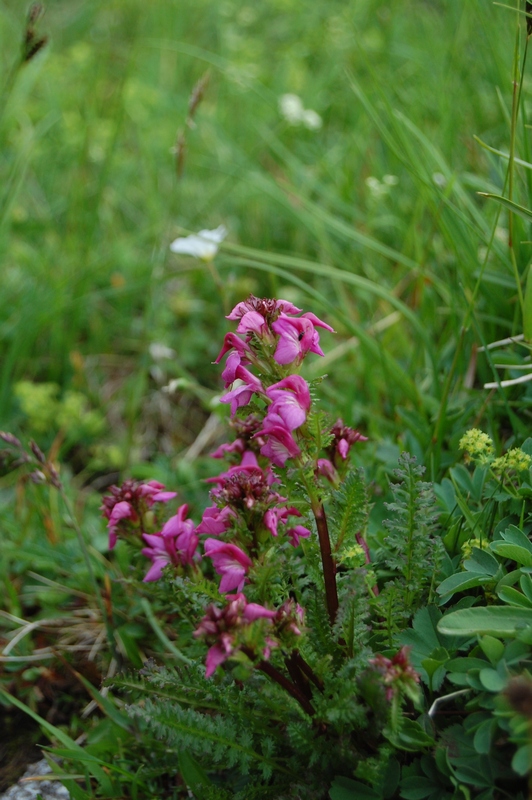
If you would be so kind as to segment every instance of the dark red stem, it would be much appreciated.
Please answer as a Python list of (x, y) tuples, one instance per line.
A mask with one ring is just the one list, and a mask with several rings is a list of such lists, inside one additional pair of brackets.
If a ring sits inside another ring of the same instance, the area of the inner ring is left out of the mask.
[(292, 683), (269, 662), (262, 660), (257, 663), (257, 667), (286, 691), (298, 702), (306, 713), (310, 716), (314, 715), (315, 711), (308, 698), (304, 695), (302, 691)]
[(316, 522), (319, 540), (325, 587), (326, 603), (331, 625), (335, 622), (338, 609), (338, 596), (336, 582), (336, 568), (332, 556), (330, 539), (325, 511), (322, 503), (319, 501), (312, 504), (312, 509)]

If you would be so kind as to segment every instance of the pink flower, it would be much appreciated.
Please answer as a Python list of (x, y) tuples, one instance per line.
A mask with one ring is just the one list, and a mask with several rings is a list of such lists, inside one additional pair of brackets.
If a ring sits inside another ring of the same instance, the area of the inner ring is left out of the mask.
[[(176, 496), (176, 492), (163, 492), (164, 484), (154, 481), (141, 484), (133, 480), (126, 480), (121, 487), (110, 486), (110, 495), (104, 496), (101, 508), (103, 515), (108, 520), (109, 542), (109, 549), (113, 549), (117, 540), (117, 533), (127, 534), (131, 532), (132, 525), (140, 528), (142, 533), (143, 515), (157, 502), (167, 502)], [(129, 524), (125, 523), (129, 519)]]
[(176, 497), (177, 492), (166, 492), (162, 491), (165, 487), (165, 485), (157, 481), (153, 480), (145, 484), (141, 484), (139, 488), (139, 494), (146, 499), (148, 506), (151, 507), (156, 502), (167, 502)]
[(171, 563), (177, 566), (191, 564), (200, 556), (197, 552), (198, 538), (194, 531), (194, 521), (185, 519), (188, 508), (187, 505), (182, 505), (176, 514), (167, 521), (160, 533), (154, 534), (143, 534), (143, 538), (149, 546), (142, 550), (143, 555), (151, 559), (153, 563), (143, 581), (153, 581), (159, 579), (165, 566)]
[(289, 430), (281, 425), (274, 425), (271, 427), (266, 427), (258, 433), (267, 435), (267, 442), (261, 449), (261, 454), (270, 459), (275, 466), (283, 467), (287, 459), (299, 456), (301, 451)]
[[(270, 622), (277, 616), (277, 612), (271, 611), (256, 603), (249, 603), (242, 593), (226, 596), (229, 602), (223, 610), (211, 604), (207, 607), (205, 615), (194, 634), (194, 638), (202, 638), (212, 644), (208, 652), (206, 660), (206, 678), (210, 677), (218, 666), (230, 657), (239, 647), (238, 639), (240, 631), (259, 619), (265, 619)], [(262, 653), (262, 658), (268, 658), (271, 647), (278, 644), (267, 639), (265, 648)]]
[(235, 368), (235, 378), (243, 381), (243, 383), (220, 398), (220, 403), (231, 403), (231, 414), (234, 415), (239, 407), (247, 405), (254, 393), (263, 393), (264, 391), (260, 380), (253, 375), (250, 371), (240, 365)]
[(291, 543), (294, 547), (298, 546), (301, 538), (307, 538), (311, 536), (310, 530), (305, 527), (301, 525), (297, 525), (291, 528), (286, 531)]
[(288, 599), (277, 610), (274, 622), (276, 631), (282, 636), (283, 633), (288, 632), (297, 636), (301, 635), (304, 622), (305, 611), (301, 606), (292, 599)]
[(108, 523), (109, 541), (109, 549), (113, 549), (116, 544), (117, 538), (116, 530), (120, 521), (126, 519), (138, 520), (138, 517), (132, 505), (126, 501), (121, 501), (114, 506), (111, 512)]
[(225, 335), (223, 346), (219, 354), (214, 363), (219, 363), (220, 361), (227, 352), (234, 350), (240, 355), (242, 359), (246, 359), (251, 352), (249, 347), (236, 333), (230, 332)]
[(232, 320), (240, 319), (250, 312), (255, 312), (260, 314), (263, 318), (275, 316), (276, 312), (282, 311), (287, 314), (298, 314), (301, 310), (288, 301), (280, 299), (260, 299), (251, 294), (248, 299), (237, 304), (231, 312), (226, 318)]
[(267, 425), (280, 424), (291, 431), (299, 427), (305, 422), (311, 403), (309, 387), (306, 381), (298, 375), (290, 375), (267, 389), (266, 394), (273, 402), (268, 409), (266, 421)]
[(381, 654), (377, 654), (374, 658), (369, 660), (374, 669), (381, 674), (387, 700), (391, 701), (393, 697), (402, 691), (406, 691), (410, 696), (415, 689), (416, 684), (420, 682), (420, 676), (409, 662), (408, 656), (410, 648), (404, 645), (392, 659), (387, 658)]
[(215, 506), (205, 508), (202, 520), (195, 530), (196, 534), (207, 534), (213, 536), (217, 536), (225, 532), (231, 525), (235, 518), (235, 514), (227, 505), (221, 509)]
[(227, 543), (214, 539), (206, 539), (204, 547), (205, 551), (205, 555), (212, 559), (216, 573), (222, 576), (219, 589), (220, 593), (225, 593), (233, 589), (240, 593), (244, 585), (245, 577), (252, 563), (250, 558), (237, 546), (233, 544)]
[(292, 318), (283, 313), (272, 325), (272, 330), (280, 336), (274, 356), (278, 364), (285, 365), (297, 360), (299, 364), (309, 351), (322, 356), (324, 355), (319, 345), (319, 335), (314, 326), (322, 327), (332, 332), (332, 328), (324, 323), (311, 313), (307, 313), (298, 318)]
[(243, 439), (237, 438), (234, 442), (230, 443), (224, 443), (219, 446), (214, 452), (210, 454), (212, 458), (219, 459), (225, 458), (226, 455), (234, 453), (239, 454), (243, 454), (246, 445)]
[(359, 432), (345, 425), (339, 418), (331, 430), (333, 440), (329, 448), (333, 461), (336, 453), (344, 460), (346, 460), (350, 449), (353, 444), (358, 441), (363, 442), (369, 440)]
[(316, 470), (317, 474), (324, 476), (328, 481), (336, 487), (339, 486), (339, 477), (337, 472), (332, 462), (328, 459), (323, 458), (317, 460), (317, 468)]

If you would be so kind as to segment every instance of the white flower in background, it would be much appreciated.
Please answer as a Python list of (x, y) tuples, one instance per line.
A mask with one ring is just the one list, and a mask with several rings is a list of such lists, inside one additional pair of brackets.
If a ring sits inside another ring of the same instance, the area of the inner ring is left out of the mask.
[(371, 195), (377, 198), (381, 197), (387, 194), (393, 186), (397, 185), (399, 181), (398, 176), (387, 174), (383, 176), (382, 181), (372, 175), (365, 179), (365, 183)]
[(220, 225), (219, 227), (213, 230), (202, 230), (195, 234), (185, 237), (180, 237), (174, 240), (170, 245), (171, 251), (178, 254), (188, 255), (208, 261), (212, 260), (218, 251), (219, 245), (227, 235), (227, 230), (224, 225)]
[(435, 172), (432, 176), (432, 179), (436, 186), (442, 189), (446, 187), (447, 183), (447, 179), (443, 173), (439, 172)]
[(387, 174), (383, 176), (382, 181), (386, 186), (394, 186), (398, 184), (399, 182), (399, 178), (395, 175), (391, 174)]
[(279, 107), (281, 115), (292, 125), (296, 125), (300, 124), (304, 108), (302, 101), (296, 94), (284, 94), (279, 99)]
[(279, 99), (279, 109), (281, 114), (289, 124), (296, 126), (302, 124), (310, 130), (318, 130), (322, 125), (322, 119), (318, 113), (311, 109), (305, 109), (301, 99), (296, 94), (284, 94)]
[(302, 124), (310, 130), (319, 130), (322, 126), (322, 119), (319, 114), (315, 111), (311, 109), (304, 109), (302, 117)]
[(150, 344), (149, 351), (151, 358), (155, 361), (166, 359), (171, 359), (176, 356), (176, 352), (172, 349), (162, 343), (155, 342)]

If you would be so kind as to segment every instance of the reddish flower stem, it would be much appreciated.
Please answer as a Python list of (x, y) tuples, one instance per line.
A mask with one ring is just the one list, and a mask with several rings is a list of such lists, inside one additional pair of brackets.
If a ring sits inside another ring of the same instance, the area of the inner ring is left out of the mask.
[(298, 702), (306, 713), (310, 716), (314, 715), (315, 711), (308, 698), (304, 695), (302, 691), (292, 683), (269, 662), (262, 660), (257, 663), (257, 667), (286, 691)]
[(325, 511), (322, 502), (312, 500), (312, 509), (316, 522), (319, 540), (324, 579), (327, 608), (331, 625), (335, 623), (339, 603), (336, 582), (336, 567), (332, 556), (330, 539)]

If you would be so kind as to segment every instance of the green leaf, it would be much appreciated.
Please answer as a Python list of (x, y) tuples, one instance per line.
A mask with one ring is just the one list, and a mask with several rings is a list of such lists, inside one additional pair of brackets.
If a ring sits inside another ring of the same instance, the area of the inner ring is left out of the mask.
[(440, 787), (429, 778), (421, 775), (403, 778), (400, 785), (401, 791), (401, 797), (405, 800), (422, 800), (430, 795)]
[(532, 555), (532, 544), (527, 535), (516, 526), (515, 525), (511, 525), (501, 534), (504, 540), (508, 542), (522, 547), (528, 550)]
[(529, 567), (532, 567), (532, 554), (529, 550), (517, 545), (501, 541), (491, 542), (490, 546), (491, 550), (502, 557), (512, 560), (519, 564)]
[(442, 601), (449, 599), (454, 594), (460, 591), (464, 591), (468, 589), (483, 586), (493, 580), (490, 574), (474, 574), (470, 573), (459, 573), (452, 575), (444, 580), (436, 589), (437, 593), (442, 596)]
[(520, 581), (520, 586), (523, 592), (528, 599), (532, 602), (532, 579), (529, 574), (522, 574)]
[(504, 652), (504, 645), (497, 639), (489, 635), (484, 635), (479, 642), (480, 646), (486, 656), (493, 665), (497, 664), (503, 656)]
[(432, 736), (426, 733), (419, 723), (415, 721), (405, 717), (402, 721), (400, 729), (396, 731), (385, 729), (384, 734), (393, 745), (399, 749), (411, 752), (417, 752), (420, 750), (434, 746), (435, 742)]
[(479, 671), (479, 678), (483, 687), (490, 692), (500, 692), (507, 686), (507, 679), (503, 677), (495, 670), (488, 667)]
[(497, 592), (498, 597), (505, 602), (517, 606), (527, 608), (532, 608), (532, 602), (521, 592), (512, 587), (504, 586)]
[(488, 634), (498, 637), (515, 637), (520, 629), (532, 624), (532, 609), (503, 606), (491, 606), (489, 607), (474, 607), (451, 612), (444, 616), (438, 624), (438, 630), (444, 634), (456, 636), (472, 636), (478, 634)]
[(510, 211), (516, 214), (529, 222), (532, 218), (532, 211), (504, 197), (495, 194), (480, 192), (478, 192), (479, 195), (494, 200), (502, 205)]
[(482, 722), (477, 729), (474, 736), (473, 743), (476, 751), (480, 754), (489, 754), (494, 731), (496, 729), (497, 725), (496, 721), (492, 719), (487, 719)]
[(496, 575), (500, 568), (499, 562), (487, 551), (473, 546), (471, 556), (463, 562), (464, 568), (469, 571), (487, 574), (494, 576)]
[(186, 750), (182, 750), (177, 753), (177, 758), (180, 772), (183, 779), (187, 785), (192, 791), (196, 800), (203, 800), (203, 797), (207, 794), (206, 790), (212, 783), (203, 769), (191, 755)]
[(522, 776), (527, 775), (532, 768), (532, 745), (527, 744), (520, 747), (516, 752), (513, 757), (511, 765), (513, 770), (518, 774)]
[(370, 787), (358, 781), (349, 778), (336, 776), (329, 791), (330, 800), (382, 800), (382, 795), (377, 793)]

